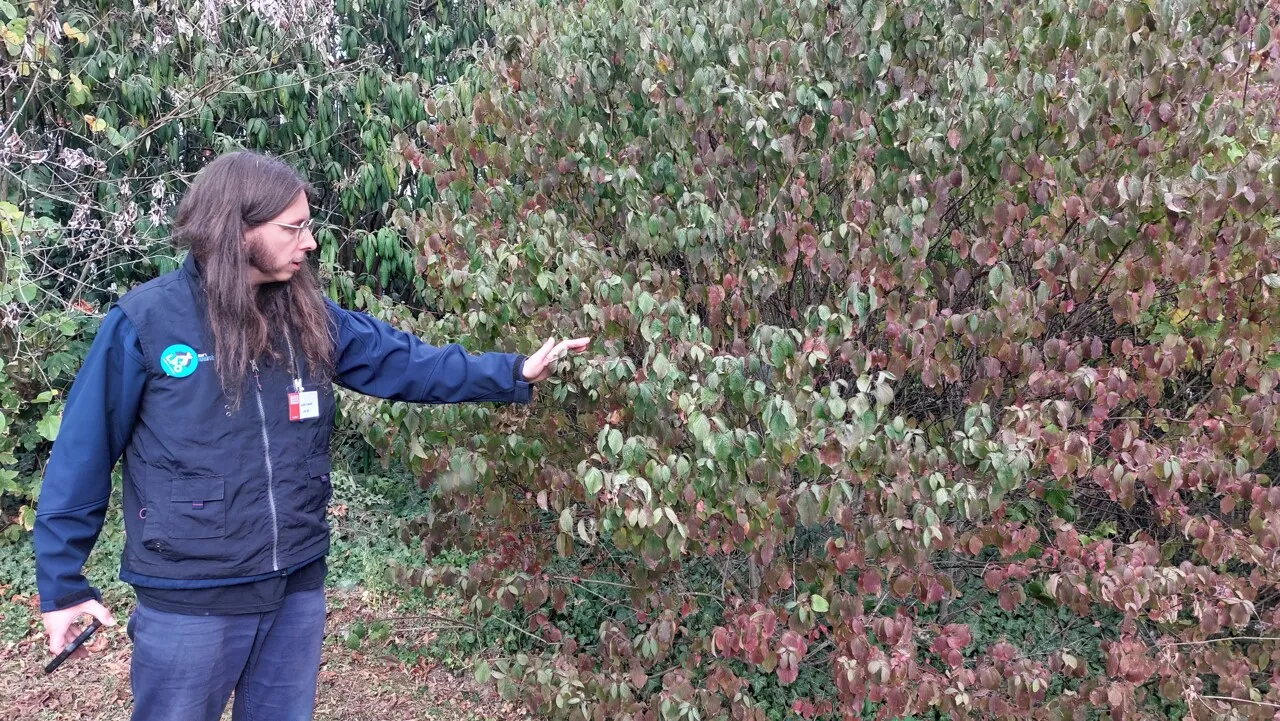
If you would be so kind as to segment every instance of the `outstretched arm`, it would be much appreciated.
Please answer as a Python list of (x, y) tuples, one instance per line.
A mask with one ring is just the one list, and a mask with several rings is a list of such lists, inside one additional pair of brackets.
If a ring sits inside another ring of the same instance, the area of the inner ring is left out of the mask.
[(326, 300), (337, 327), (336, 382), (352, 390), (380, 398), (422, 403), (500, 402), (528, 403), (531, 395), (531, 385), (551, 376), (554, 361), (570, 350), (580, 350), (586, 347), (588, 339), (547, 343), (532, 356), (495, 352), (472, 354), (459, 345), (432, 346), (369, 315), (344, 309)]

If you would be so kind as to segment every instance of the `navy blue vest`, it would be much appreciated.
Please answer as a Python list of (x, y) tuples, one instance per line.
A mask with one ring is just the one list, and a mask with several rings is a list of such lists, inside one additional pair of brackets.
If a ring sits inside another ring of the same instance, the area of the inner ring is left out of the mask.
[(239, 407), (235, 409), (221, 387), (215, 370), (213, 337), (208, 325), (198, 266), (190, 254), (181, 268), (129, 291), (118, 304), (137, 330), (149, 375), (135, 427), (124, 454), (123, 508), (126, 532), (121, 574), (186, 580), (243, 578), (274, 573), (327, 553), (330, 541), (326, 510), (331, 493), (329, 443), (335, 410), (332, 384), (310, 380), (296, 340), (293, 344), (305, 391), (318, 391), (319, 418), (290, 422), (288, 397), (296, 375), (288, 362), (257, 361), (257, 371), (244, 379)]

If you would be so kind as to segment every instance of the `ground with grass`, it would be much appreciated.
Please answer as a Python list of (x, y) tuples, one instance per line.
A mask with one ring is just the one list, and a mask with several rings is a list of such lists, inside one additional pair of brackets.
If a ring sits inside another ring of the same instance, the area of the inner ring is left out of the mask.
[[(396, 540), (399, 520), (421, 510), (426, 499), (407, 478), (363, 477), (334, 473), (335, 497), (330, 516), (334, 529), (328, 584), (329, 611), (315, 717), (318, 721), (346, 719), (437, 719), (441, 721), (528, 718), (524, 711), (498, 697), (491, 687), (477, 684), (471, 671), (473, 653), (481, 650), (474, 634), (458, 631), (467, 626), (457, 600), (447, 596), (429, 597), (394, 587), (386, 576), (391, 563), (422, 564), (421, 551)], [(0, 718), (16, 721), (128, 720), (132, 702), (129, 688), (131, 646), (123, 629), (135, 602), (131, 589), (114, 578), (122, 535), (117, 500), (86, 572), (118, 619), (118, 626), (95, 634), (89, 658), (71, 660), (50, 677), (41, 670), (49, 657), (41, 632), (29, 538), (0, 548)]]

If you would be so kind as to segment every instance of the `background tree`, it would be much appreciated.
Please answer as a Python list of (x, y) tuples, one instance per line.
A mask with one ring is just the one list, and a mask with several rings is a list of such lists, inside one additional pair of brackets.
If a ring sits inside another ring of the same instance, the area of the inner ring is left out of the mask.
[(168, 221), (185, 186), (212, 156), (243, 146), (281, 156), (305, 174), (317, 188), (318, 254), (332, 297), (360, 306), (362, 288), (421, 309), (430, 302), (415, 269), (415, 250), (385, 222), (396, 209), (428, 206), (438, 196), (432, 181), (403, 174), (390, 138), (426, 118), (420, 97), (436, 84), (452, 81), (471, 61), (473, 47), (483, 36), (486, 9), (476, 0), (419, 4), (403, 0), (275, 2), (224, 0), (190, 3), (157, 0), (135, 3), (75, 0), (68, 2), (0, 2), (5, 57), (0, 76), (4, 112), (0, 128), (0, 231), (5, 275), (0, 280), (0, 358), (0, 497), (19, 522), (6, 529), (10, 536), (31, 525), (43, 460), (57, 431), (61, 402), (105, 309), (133, 285), (175, 267), (176, 259), (168, 240)]

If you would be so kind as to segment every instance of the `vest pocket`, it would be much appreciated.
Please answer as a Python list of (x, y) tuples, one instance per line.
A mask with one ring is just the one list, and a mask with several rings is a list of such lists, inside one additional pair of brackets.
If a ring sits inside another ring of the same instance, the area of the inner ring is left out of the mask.
[[(332, 461), (328, 452), (311, 456), (306, 462), (307, 472), (311, 480), (307, 493), (307, 497), (303, 507), (306, 512), (323, 514), (326, 510), (332, 494), (330, 476), (332, 469)], [(317, 488), (314, 484), (318, 484)]]
[(224, 479), (220, 476), (172, 479), (171, 494), (167, 534), (170, 538), (191, 539), (222, 538), (226, 532), (225, 522)]

